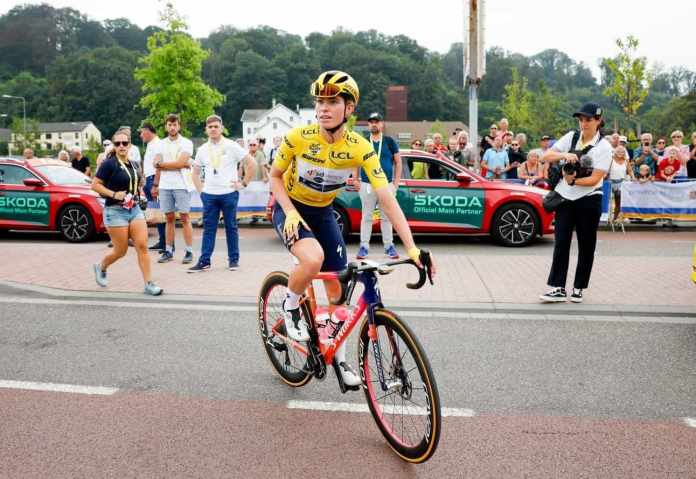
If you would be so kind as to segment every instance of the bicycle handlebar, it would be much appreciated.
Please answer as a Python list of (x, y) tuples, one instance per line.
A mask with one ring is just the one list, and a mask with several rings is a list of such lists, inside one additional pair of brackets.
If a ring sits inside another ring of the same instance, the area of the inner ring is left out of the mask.
[(378, 265), (373, 264), (360, 264), (353, 262), (349, 263), (347, 269), (339, 272), (337, 276), (341, 286), (341, 295), (339, 299), (331, 302), (336, 305), (344, 304), (352, 294), (355, 286), (355, 280), (358, 273), (363, 271), (376, 270), (380, 272), (380, 267), (384, 266), (388, 267), (405, 264), (410, 264), (416, 267), (419, 273), (419, 279), (414, 283), (407, 283), (406, 287), (410, 289), (420, 289), (425, 283), (427, 278), (431, 285), (434, 284), (432, 276), (432, 259), (429, 250), (421, 250), (419, 259), (423, 268), (418, 267), (412, 259), (406, 259), (383, 263)]

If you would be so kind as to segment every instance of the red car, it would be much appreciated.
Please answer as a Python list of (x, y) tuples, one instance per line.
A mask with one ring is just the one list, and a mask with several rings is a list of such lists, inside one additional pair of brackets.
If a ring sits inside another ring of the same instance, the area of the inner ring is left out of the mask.
[[(505, 246), (525, 246), (544, 234), (553, 233), (553, 215), (543, 210), (542, 199), (548, 192), (544, 189), (496, 180), (488, 180), (444, 156), (437, 156), (418, 150), (402, 150), (402, 178), (396, 197), (414, 233), (433, 233), (479, 235), (490, 235), (497, 242)], [(359, 233), (362, 212), (359, 194), (349, 186), (334, 200), (334, 211), (345, 238), (351, 233)], [(379, 222), (375, 214), (372, 231), (379, 232)], [(272, 197), (268, 209), (269, 217), (273, 201)]]
[(104, 202), (90, 187), (91, 181), (87, 176), (61, 161), (46, 159), (0, 159), (0, 230), (30, 230), (59, 231), (65, 240), (71, 242), (84, 242), (105, 230), (102, 217)]

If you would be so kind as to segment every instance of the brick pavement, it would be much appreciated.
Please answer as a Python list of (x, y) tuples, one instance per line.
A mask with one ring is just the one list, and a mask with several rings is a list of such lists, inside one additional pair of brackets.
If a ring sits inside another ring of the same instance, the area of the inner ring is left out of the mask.
[[(468, 245), (447, 246), (447, 252), (437, 254), (438, 272), (436, 286), (415, 291), (406, 289), (404, 284), (415, 279), (415, 271), (404, 267), (381, 279), (381, 289), (386, 300), (418, 304), (441, 303), (537, 304), (540, 293), (544, 290), (551, 260), (550, 256), (522, 249), (513, 253), (507, 249), (501, 254), (467, 254)], [(105, 254), (107, 244), (102, 241), (76, 245), (57, 241), (0, 242), (3, 259), (0, 274), (0, 280), (78, 291), (139, 292), (143, 288), (134, 250), (109, 269), (109, 287), (103, 290), (95, 284), (91, 266)], [(586, 304), (601, 305), (651, 306), (657, 310), (673, 307), (696, 307), (696, 288), (689, 281), (690, 257), (665, 256), (656, 258), (648, 251), (641, 252), (641, 256), (603, 256), (599, 247), (590, 287), (585, 296)], [(265, 275), (272, 270), (287, 270), (291, 267), (289, 255), (280, 247), (255, 251), (250, 249), (256, 238), (263, 238), (267, 243), (272, 230), (242, 227), (242, 268), (234, 272), (224, 269), (226, 258), (222, 229), (218, 233), (218, 243), (211, 272), (186, 274), (187, 265), (180, 264), (181, 253), (177, 252), (177, 261), (166, 264), (156, 264), (157, 255), (153, 254), (153, 278), (170, 294), (218, 296), (249, 299), (255, 297)], [(572, 281), (575, 258), (571, 252), (570, 285)], [(350, 254), (354, 256), (357, 245), (353, 242), (349, 247)], [(194, 234), (200, 238), (201, 231), (196, 229)], [(689, 234), (687, 239), (696, 239), (696, 235)], [(491, 245), (494, 253), (499, 247)]]

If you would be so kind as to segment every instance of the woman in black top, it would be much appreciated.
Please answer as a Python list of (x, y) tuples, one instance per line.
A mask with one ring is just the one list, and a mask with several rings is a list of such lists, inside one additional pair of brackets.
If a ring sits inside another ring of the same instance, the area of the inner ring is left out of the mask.
[(147, 227), (143, 213), (139, 205), (139, 198), (144, 196), (142, 192), (143, 178), (138, 169), (128, 158), (130, 143), (130, 130), (119, 129), (112, 138), (114, 149), (107, 158), (102, 161), (92, 183), (92, 189), (105, 198), (104, 223), (113, 242), (113, 249), (101, 262), (94, 265), (95, 280), (102, 287), (107, 287), (106, 271), (108, 267), (126, 254), (128, 247), (128, 237), (132, 238), (137, 252), (139, 264), (145, 284), (144, 293), (152, 295), (160, 295), (163, 290), (151, 281), (150, 262), (147, 246)]

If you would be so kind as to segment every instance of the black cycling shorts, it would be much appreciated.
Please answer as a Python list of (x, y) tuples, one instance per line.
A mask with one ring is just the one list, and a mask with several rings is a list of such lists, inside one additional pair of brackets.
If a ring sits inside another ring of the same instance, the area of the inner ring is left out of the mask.
[[(341, 271), (347, 268), (346, 246), (331, 205), (323, 207), (310, 206), (296, 201), (291, 201), (311, 230), (307, 230), (301, 223), (299, 230), (299, 239), (314, 238), (319, 242), (324, 252), (324, 260), (321, 271)], [(273, 209), (272, 218), (274, 228), (289, 251), (296, 240), (290, 242), (286, 241), (283, 230), (286, 216), (280, 205), (276, 202)]]

